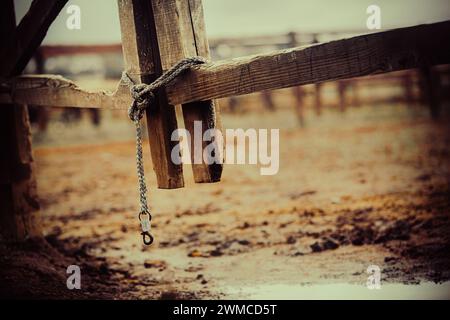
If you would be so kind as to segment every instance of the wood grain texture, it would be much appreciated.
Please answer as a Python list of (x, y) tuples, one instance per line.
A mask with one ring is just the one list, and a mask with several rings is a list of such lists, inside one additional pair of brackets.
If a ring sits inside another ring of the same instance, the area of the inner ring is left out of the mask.
[(114, 92), (102, 91), (90, 91), (79, 87), (72, 81), (60, 76), (54, 75), (26, 75), (11, 80), (5, 84), (0, 89), (0, 103), (12, 103), (48, 106), (68, 107), (91, 108), (118, 109), (127, 109), (132, 102), (128, 88), (124, 86), (118, 86)]
[(89, 108), (116, 109), (121, 109), (126, 110), (132, 101), (129, 90), (126, 86), (119, 85), (114, 92), (102, 91), (90, 91), (79, 87), (72, 81), (63, 77), (55, 75), (47, 75), (26, 75), (15, 78), (3, 84), (0, 88), (0, 103), (10, 103), (29, 104), (41, 106), (66, 107)]
[(388, 72), (418, 67), (425, 63), (432, 65), (450, 63), (450, 21), (432, 24), (398, 29), (319, 44), (304, 48), (295, 48), (262, 55), (257, 55), (221, 61), (196, 67), (195, 70), (181, 77), (167, 89), (170, 103), (177, 103), (246, 94), (258, 91), (288, 87)]
[[(4, 239), (23, 241), (30, 237), (42, 236), (39, 224), (39, 206), (36, 189), (36, 183), (31, 145), (31, 135), (27, 109), (26, 105), (8, 104), (0, 104), (0, 232)], [(6, 0), (1, 3), (0, 18), (0, 38), (11, 46), (1, 52), (5, 53), (7, 49), (20, 51), (20, 47), (15, 45), (16, 39), (16, 25), (13, 0)], [(3, 70), (0, 76), (8, 76), (12, 70), (16, 70), (16, 55), (12, 54), (11, 60), (2, 62), (14, 68)]]
[[(183, 104), (183, 111), (185, 124), (191, 131), (194, 121), (202, 121), (203, 127), (203, 132), (214, 128), (222, 131), (222, 127), (219, 102), (216, 100), (207, 100), (200, 102)], [(206, 32), (202, 2), (199, 0), (189, 0), (190, 17), (192, 25), (197, 55), (210, 59), (210, 52), (208, 38)], [(215, 182), (220, 181), (223, 169), (223, 165), (217, 163), (209, 165), (204, 163), (200, 164), (192, 164), (194, 174), (194, 178), (197, 183), (208, 182)], [(217, 150), (224, 147), (216, 144)], [(206, 142), (201, 146), (205, 149)], [(221, 158), (223, 161), (223, 150), (221, 150), (222, 154)], [(192, 154), (192, 159), (195, 157)]]
[[(201, 0), (153, 0), (152, 4), (158, 41), (159, 53), (162, 67), (164, 71), (168, 69), (182, 59), (187, 57), (198, 56), (209, 58), (209, 50), (205, 30), (202, 5)], [(192, 102), (188, 104), (183, 104), (182, 108), (185, 127), (193, 138), (194, 132), (194, 121), (202, 121), (202, 135), (207, 129), (217, 128), (219, 114), (219, 110), (216, 102), (208, 100), (201, 102)], [(208, 165), (201, 157), (201, 163), (196, 164), (192, 163), (193, 174), (195, 182), (199, 183), (210, 182), (215, 182), (220, 180), (223, 165), (219, 164)], [(191, 139), (191, 158), (194, 159), (193, 144), (195, 139)], [(203, 148), (208, 144), (205, 141), (202, 146)]]
[[(155, 24), (156, 20), (151, 1), (145, 0), (118, 0), (120, 23), (121, 27), (123, 51), (127, 74), (137, 83), (150, 83), (157, 77), (162, 74), (162, 67)], [(177, 122), (175, 108), (168, 104), (166, 95), (162, 89), (156, 94), (156, 98), (150, 109), (149, 107), (146, 111), (147, 128), (153, 165), (157, 180), (158, 188), (170, 189), (184, 187), (182, 165), (174, 164), (171, 158), (171, 151), (177, 142), (171, 141), (171, 133), (177, 129)]]
[[(169, 103), (173, 105), (251, 93), (264, 90), (275, 89), (378, 74), (421, 67), (425, 65), (434, 65), (450, 63), (450, 23), (450, 21), (398, 29), (319, 44), (304, 48), (296, 48), (278, 51), (272, 53), (219, 61), (195, 67), (170, 85), (166, 90)], [(7, 90), (0, 89), (0, 103), (16, 101), (22, 103), (39, 100), (42, 105), (55, 105), (52, 101), (60, 99), (59, 89), (50, 91), (51, 95), (37, 98), (33, 96), (43, 93), (39, 89), (32, 86), (26, 88), (28, 83), (36, 80), (26, 77), (15, 80), (17, 89), (13, 95)], [(122, 101), (129, 101), (129, 94), (125, 88), (120, 87), (118, 91), (109, 95)], [(71, 106), (83, 107), (84, 101), (77, 101), (77, 93), (71, 98), (67, 97), (64, 103)], [(104, 92), (89, 92), (90, 99), (100, 99), (92, 97), (98, 94), (102, 96)], [(125, 108), (119, 103), (113, 103), (113, 108)], [(103, 103), (99, 107), (109, 107)]]

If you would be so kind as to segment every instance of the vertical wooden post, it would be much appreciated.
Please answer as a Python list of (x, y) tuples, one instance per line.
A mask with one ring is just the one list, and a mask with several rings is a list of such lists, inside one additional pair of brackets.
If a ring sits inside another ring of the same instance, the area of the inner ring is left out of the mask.
[(297, 86), (292, 88), (293, 96), (294, 94), (296, 104), (295, 108), (298, 121), (299, 124), (302, 128), (305, 124), (304, 115), (304, 90), (301, 86)]
[(263, 103), (264, 108), (267, 110), (272, 112), (275, 111), (275, 105), (273, 101), (272, 91), (270, 90), (264, 90), (260, 92), (260, 96)]
[(322, 88), (323, 84), (322, 83), (318, 83), (314, 85), (314, 87), (315, 109), (317, 117), (318, 116), (320, 116), (322, 112)]
[[(209, 58), (209, 49), (205, 31), (201, 1), (195, 0), (119, 0), (119, 8), (121, 24), (123, 49), (128, 73), (137, 81), (150, 82), (181, 59), (197, 55)], [(171, 160), (171, 151), (176, 142), (171, 142), (171, 134), (177, 127), (175, 107), (168, 104), (165, 90), (158, 93), (158, 102), (154, 109), (147, 111), (147, 117), (150, 145), (154, 167), (157, 177), (159, 188), (178, 188), (184, 185), (181, 165), (175, 165)], [(191, 133), (191, 156), (194, 161), (194, 121), (202, 121), (202, 133), (211, 128), (220, 128), (220, 113), (216, 102), (212, 101), (187, 103), (182, 106), (185, 125), (186, 129)], [(207, 165), (203, 159), (203, 150), (196, 150), (201, 152), (201, 163), (192, 165), (195, 182), (213, 182), (221, 180), (222, 164)], [(202, 147), (206, 146), (210, 142), (203, 142)]]
[(428, 104), (432, 118), (437, 121), (440, 115), (440, 110), (439, 87), (440, 83), (438, 74), (433, 70), (431, 66), (425, 65), (420, 68), (421, 80), (421, 93), (424, 101)]
[(402, 80), (401, 80), (403, 88), (404, 96), (406, 103), (409, 108), (413, 106), (414, 101), (413, 88), (413, 82), (412, 75), (410, 71), (406, 71), (402, 76)]
[[(316, 115), (319, 116), (321, 115), (322, 111), (322, 88), (323, 84), (322, 83), (318, 83), (314, 85), (315, 91), (315, 107)], [(312, 44), (314, 44), (319, 43), (318, 36), (319, 35), (315, 34), (313, 36)]]
[[(304, 91), (302, 87), (301, 86), (297, 86), (292, 88), (292, 92), (294, 96), (296, 102), (295, 106), (294, 106), (299, 124), (302, 128), (304, 125)], [(289, 47), (293, 48), (298, 46), (299, 42), (297, 33), (295, 32), (289, 32), (287, 36), (288, 36), (289, 42)]]
[[(162, 73), (162, 68), (155, 28), (152, 6), (150, 0), (118, 0), (123, 51), (127, 74), (137, 83), (150, 83)], [(158, 187), (170, 189), (184, 187), (184, 182), (182, 171), (182, 166), (174, 164), (171, 160), (170, 154), (175, 142), (170, 141), (172, 132), (177, 129), (176, 115), (174, 107), (168, 104), (166, 95), (162, 92), (158, 92), (156, 100), (151, 110), (147, 110), (147, 126), (153, 165), (157, 179)]]
[(346, 83), (343, 81), (338, 81), (337, 84), (337, 88), (339, 97), (338, 101), (339, 107), (340, 112), (344, 112), (346, 109), (346, 95), (347, 83)]
[[(201, 0), (152, 0), (156, 31), (159, 48), (159, 52), (163, 70), (167, 70), (169, 68), (181, 59), (191, 56), (201, 56), (206, 58), (210, 58), (209, 46), (206, 34), (202, 4)], [(217, 101), (213, 100), (211, 101), (202, 101), (183, 104), (182, 108), (185, 128), (191, 133), (191, 154), (193, 175), (196, 183), (203, 183), (216, 182), (220, 180), (222, 171), (222, 164), (206, 164), (203, 158), (203, 148), (211, 142), (202, 142), (202, 150), (194, 149), (194, 123), (201, 120), (202, 126), (202, 137), (206, 130), (216, 128), (221, 130), (220, 111)], [(201, 163), (194, 163), (195, 158), (201, 159)]]
[(6, 239), (21, 240), (40, 235), (39, 214), (39, 204), (36, 189), (36, 182), (34, 174), (34, 166), (31, 147), (31, 138), (27, 107), (23, 105), (0, 105), (0, 144), (2, 151), (0, 157), (0, 232)]
[[(0, 105), (0, 232), (3, 238), (13, 240), (23, 240), (27, 238), (41, 235), (38, 221), (39, 205), (37, 198), (31, 143), (30, 127), (27, 107), (23, 105)], [(0, 37), (5, 45), (4, 50), (0, 50), (0, 57), (4, 57), (7, 47), (9, 51), (15, 47), (16, 37), (16, 25), (13, 0), (8, 0), (1, 3), (0, 18)], [(10, 74), (5, 73), (1, 76), (9, 76)]]
[(357, 80), (353, 80), (351, 85), (352, 91), (352, 102), (353, 106), (360, 107), (361, 107), (361, 102), (359, 92), (359, 83)]

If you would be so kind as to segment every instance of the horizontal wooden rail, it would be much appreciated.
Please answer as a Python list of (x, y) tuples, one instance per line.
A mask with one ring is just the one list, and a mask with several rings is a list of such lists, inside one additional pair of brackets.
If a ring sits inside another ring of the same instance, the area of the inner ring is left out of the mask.
[(418, 67), (424, 65), (430, 65), (450, 63), (450, 21), (440, 23), (416, 26), (354, 37), (311, 46), (304, 48), (297, 48), (274, 52), (269, 54), (252, 56), (217, 62), (199, 67), (195, 72), (191, 72), (183, 76), (167, 90), (172, 104), (189, 101), (245, 94), (258, 91), (281, 88), (382, 73)]
[(120, 86), (114, 92), (104, 91), (90, 91), (77, 86), (74, 82), (58, 75), (47, 75), (27, 75), (18, 77), (7, 87), (3, 85), (0, 88), (0, 103), (16, 103), (42, 106), (65, 107), (94, 108), (117, 109), (126, 109), (132, 102), (130, 94), (127, 88)]
[(42, 46), (38, 49), (38, 53), (41, 54), (42, 58), (47, 59), (53, 57), (67, 55), (95, 54), (114, 53), (122, 54), (122, 44), (107, 44), (105, 45), (48, 45)]
[[(219, 61), (200, 66), (182, 76), (167, 88), (168, 102), (173, 105), (196, 101), (240, 95), (265, 90), (282, 88), (389, 72), (433, 65), (450, 63), (450, 21), (411, 27), (364, 35), (310, 46), (272, 52), (272, 53)], [(0, 88), (0, 103), (16, 103), (57, 106), (90, 107), (119, 109), (127, 107), (131, 101), (128, 90), (120, 85), (115, 93), (99, 92), (90, 92), (80, 89), (73, 83), (60, 77), (50, 76), (27, 76), (17, 78), (14, 82), (14, 90)]]

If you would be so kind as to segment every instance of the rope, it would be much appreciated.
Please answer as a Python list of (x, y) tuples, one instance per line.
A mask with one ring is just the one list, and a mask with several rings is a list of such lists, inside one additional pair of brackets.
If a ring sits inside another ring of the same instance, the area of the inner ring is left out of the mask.
[(143, 240), (144, 244), (149, 245), (153, 242), (153, 237), (150, 232), (151, 227), (150, 223), (151, 219), (151, 215), (148, 207), (147, 198), (147, 187), (145, 179), (143, 158), (142, 141), (142, 133), (141, 120), (147, 107), (155, 100), (155, 91), (166, 86), (185, 71), (196, 65), (202, 64), (207, 61), (201, 57), (186, 58), (180, 61), (164, 73), (151, 84), (143, 84), (145, 83), (136, 84), (124, 70), (121, 81), (129, 87), (133, 102), (128, 111), (129, 119), (134, 122), (136, 130), (136, 166), (137, 170), (139, 194), (140, 210), (138, 216), (141, 225)]

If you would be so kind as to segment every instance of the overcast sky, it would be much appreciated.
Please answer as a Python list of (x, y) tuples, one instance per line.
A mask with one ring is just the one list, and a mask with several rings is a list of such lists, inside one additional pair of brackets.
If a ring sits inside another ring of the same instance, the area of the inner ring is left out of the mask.
[[(352, 29), (365, 30), (367, 17), (366, 8), (371, 4), (375, 4), (381, 7), (382, 29), (450, 20), (450, 0), (292, 0), (203, 0), (208, 37), (278, 34), (290, 31), (311, 31)], [(64, 9), (51, 27), (43, 43), (50, 44), (74, 44), (115, 43), (120, 42), (120, 32), (116, 0), (70, 0), (69, 4), (79, 5), (81, 9), (81, 30), (68, 30), (65, 25), (68, 15)], [(24, 15), (32, 0), (15, 0), (16, 10), (18, 20)]]

